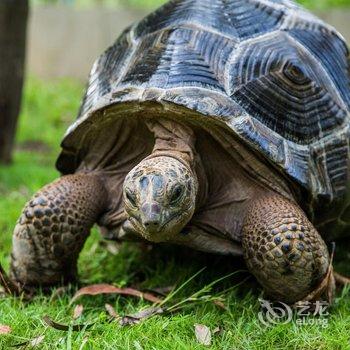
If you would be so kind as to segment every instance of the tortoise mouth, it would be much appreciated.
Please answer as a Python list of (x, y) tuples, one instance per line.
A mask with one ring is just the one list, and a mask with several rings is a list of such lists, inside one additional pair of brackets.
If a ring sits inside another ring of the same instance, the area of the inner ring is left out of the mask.
[[(147, 227), (142, 224), (137, 218), (133, 217), (129, 218), (131, 224), (137, 233), (139, 233), (143, 237), (149, 241), (154, 242), (164, 242), (169, 241), (173, 237), (180, 233), (183, 225), (181, 224), (185, 215), (184, 213), (178, 214), (178, 213), (171, 216), (163, 223), (155, 228), (156, 227)], [(177, 219), (175, 226), (170, 224), (175, 220), (173, 219)]]

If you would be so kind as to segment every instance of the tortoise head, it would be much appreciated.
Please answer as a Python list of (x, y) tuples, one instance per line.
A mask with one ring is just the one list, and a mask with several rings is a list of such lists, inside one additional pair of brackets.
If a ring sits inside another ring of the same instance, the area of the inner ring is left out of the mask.
[(164, 156), (159, 156), (154, 158), (144, 160), (129, 172), (124, 181), (123, 196), (126, 211), (129, 216), (129, 220), (134, 229), (145, 238), (150, 241), (157, 242), (166, 241), (180, 232), (189, 221), (194, 213), (198, 186), (197, 179), (191, 169), (175, 158)]

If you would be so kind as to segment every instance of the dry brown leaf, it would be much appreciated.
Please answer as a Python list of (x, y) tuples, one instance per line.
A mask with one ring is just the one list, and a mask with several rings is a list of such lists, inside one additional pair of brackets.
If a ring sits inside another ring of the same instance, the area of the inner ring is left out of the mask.
[(206, 326), (201, 324), (196, 324), (194, 325), (195, 329), (195, 333), (197, 341), (201, 344), (206, 346), (210, 346), (211, 344), (211, 333), (210, 329)]
[(49, 326), (57, 330), (68, 331), (71, 327), (72, 331), (80, 331), (84, 329), (88, 329), (92, 327), (95, 324), (89, 324), (85, 325), (83, 324), (79, 325), (75, 325), (71, 326), (55, 322), (47, 315), (43, 317), (44, 322)]
[(221, 333), (222, 331), (223, 330), (219, 327), (215, 327), (217, 328), (213, 328), (215, 329), (211, 332), (214, 334)]
[(162, 300), (153, 295), (149, 293), (144, 293), (135, 289), (131, 288), (119, 288), (112, 285), (106, 284), (96, 284), (94, 285), (86, 286), (77, 291), (70, 302), (72, 303), (80, 297), (84, 295), (92, 295), (111, 294), (128, 295), (137, 297), (142, 298), (151, 302), (156, 303), (160, 303)]
[(74, 309), (73, 314), (73, 318), (74, 320), (78, 319), (82, 315), (84, 308), (82, 304), (78, 304)]
[(40, 336), (35, 338), (29, 342), (29, 344), (32, 348), (33, 347), (40, 345), (43, 341), (45, 337), (46, 336), (42, 335)]
[(227, 307), (222, 301), (218, 300), (214, 300), (213, 303), (220, 308), (226, 311), (229, 309)]
[(46, 336), (42, 335), (31, 340), (17, 344), (10, 346), (16, 348), (23, 347), (27, 348), (29, 345), (32, 349), (33, 348), (40, 345), (43, 341), (45, 337)]
[(151, 317), (155, 315), (161, 314), (165, 311), (163, 309), (159, 307), (154, 307), (156, 308), (151, 307), (140, 311), (134, 314), (130, 315), (123, 316), (120, 321), (120, 325), (123, 326), (129, 325), (136, 324), (140, 323), (143, 320)]
[(108, 314), (113, 318), (118, 319), (119, 317), (115, 310), (113, 306), (109, 304), (105, 304), (105, 308)]
[(6, 325), (1, 325), (0, 323), (0, 335), (4, 334), (8, 334), (11, 333), (12, 330), (10, 326)]

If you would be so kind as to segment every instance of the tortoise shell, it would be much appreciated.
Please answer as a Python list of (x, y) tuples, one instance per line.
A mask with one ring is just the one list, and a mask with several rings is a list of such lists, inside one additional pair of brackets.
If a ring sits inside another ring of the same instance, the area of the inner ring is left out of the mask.
[(322, 202), (324, 209), (335, 201), (342, 204), (347, 192), (349, 167), (350, 95), (349, 52), (341, 35), (333, 28), (289, 0), (173, 0), (125, 30), (119, 38), (94, 64), (86, 93), (77, 120), (68, 130), (62, 143), (62, 151), (56, 166), (63, 174), (75, 172), (90, 151), (81, 152), (91, 128), (98, 129), (101, 120), (114, 113), (118, 114), (117, 109), (125, 105), (129, 116), (141, 110), (147, 111), (156, 108), (173, 113), (174, 118), (186, 118), (186, 109), (194, 119), (198, 117), (208, 125), (220, 126), (275, 168), (308, 196), (311, 207)]

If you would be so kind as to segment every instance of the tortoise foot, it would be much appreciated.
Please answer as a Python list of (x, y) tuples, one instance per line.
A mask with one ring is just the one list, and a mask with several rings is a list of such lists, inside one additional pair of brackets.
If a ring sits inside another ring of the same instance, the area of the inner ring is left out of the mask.
[(82, 174), (65, 176), (46, 186), (38, 192), (34, 196), (26, 205), (16, 225), (13, 236), (13, 245), (10, 276), (12, 280), (25, 287), (36, 286), (48, 286), (60, 283), (74, 282), (77, 277), (77, 259), (92, 226), (105, 208), (107, 195), (101, 180), (95, 175)]
[(268, 296), (276, 300), (286, 302), (291, 304), (304, 299), (311, 295), (321, 284), (325, 291), (329, 286), (329, 294), (333, 294), (334, 287), (331, 263), (327, 248), (321, 237), (300, 208), (292, 202), (277, 194), (267, 193), (259, 196), (249, 206), (243, 229), (243, 242), (244, 256), (249, 269), (261, 284)]

